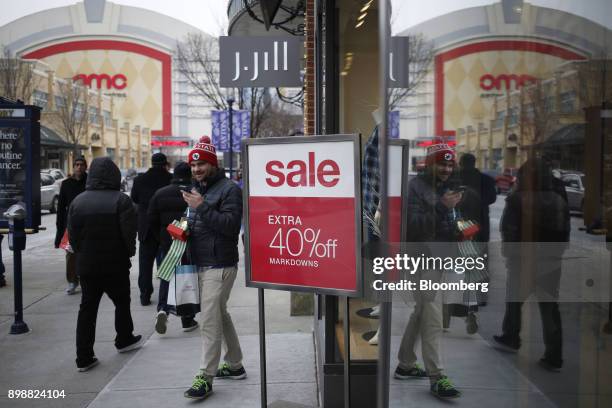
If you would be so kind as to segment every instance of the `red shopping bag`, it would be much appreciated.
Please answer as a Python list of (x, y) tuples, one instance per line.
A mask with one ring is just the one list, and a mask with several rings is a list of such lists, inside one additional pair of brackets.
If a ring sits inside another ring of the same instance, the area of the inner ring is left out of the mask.
[(63, 236), (59, 246), (59, 248), (66, 250), (68, 252), (72, 253), (74, 252), (70, 244), (68, 234), (68, 230), (66, 229)]

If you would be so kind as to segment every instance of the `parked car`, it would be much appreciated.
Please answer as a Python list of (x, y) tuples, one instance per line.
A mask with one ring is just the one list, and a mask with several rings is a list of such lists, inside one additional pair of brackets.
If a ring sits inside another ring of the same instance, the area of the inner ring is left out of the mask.
[(584, 197), (585, 189), (584, 187), (585, 183), (585, 177), (583, 173), (579, 172), (563, 172), (561, 175), (561, 180), (563, 181), (568, 198), (568, 203), (570, 211), (574, 211), (583, 212)]
[(495, 177), (496, 190), (498, 194), (503, 193), (509, 193), (515, 185), (517, 176), (517, 168), (506, 168), (501, 175)]
[(49, 168), (47, 169), (42, 169), (41, 172), (44, 173), (50, 174), (54, 179), (54, 180), (59, 181), (59, 183), (66, 178), (66, 174), (60, 169), (54, 168)]
[(138, 174), (136, 169), (130, 168), (132, 169), (125, 169), (121, 170), (121, 191), (123, 192), (127, 192), (131, 191), (133, 184), (134, 179), (137, 175)]
[(41, 209), (50, 211), (50, 213), (57, 213), (59, 195), (60, 189), (60, 184), (56, 183), (56, 180), (48, 173), (40, 172), (41, 182)]

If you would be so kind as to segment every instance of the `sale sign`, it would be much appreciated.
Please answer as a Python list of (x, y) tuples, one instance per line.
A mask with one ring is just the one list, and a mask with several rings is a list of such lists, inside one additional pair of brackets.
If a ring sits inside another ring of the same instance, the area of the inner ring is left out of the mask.
[(245, 140), (246, 155), (245, 192), (246, 214), (247, 285), (251, 286), (332, 294), (359, 295), (361, 291), (360, 258), (361, 234), (361, 206), (359, 182), (360, 144), (358, 136), (352, 135), (256, 139)]
[(403, 208), (404, 200), (401, 199), (406, 196), (408, 183), (409, 144), (408, 140), (390, 140), (388, 148), (388, 163), (387, 192), (389, 212), (388, 221), (388, 241), (392, 243), (398, 243), (403, 241), (401, 229), (404, 223), (402, 219), (402, 214), (406, 214), (406, 210)]

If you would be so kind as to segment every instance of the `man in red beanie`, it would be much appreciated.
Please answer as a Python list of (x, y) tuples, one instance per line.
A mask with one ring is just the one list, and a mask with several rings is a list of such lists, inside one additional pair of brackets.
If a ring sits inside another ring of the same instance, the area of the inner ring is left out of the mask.
[[(409, 185), (407, 198), (408, 204), (406, 219), (407, 242), (441, 243), (449, 243), (457, 241), (456, 230), (451, 220), (454, 209), (461, 200), (463, 193), (453, 190), (450, 180), (455, 164), (455, 152), (446, 144), (440, 143), (431, 146), (427, 153), (425, 173), (414, 178)], [(402, 380), (430, 377), (430, 392), (437, 397), (445, 399), (459, 397), (460, 393), (443, 373), (439, 352), (442, 329), (442, 293), (434, 291), (414, 291), (416, 304), (403, 335), (398, 355), (399, 362), (393, 377)], [(442, 280), (442, 271), (434, 270), (423, 270), (416, 273), (417, 280), (428, 280), (438, 282)], [(417, 364), (416, 345), (420, 336), (422, 345), (422, 355), (425, 365), (425, 371)], [(427, 245), (421, 245), (418, 255), (432, 256)]]
[[(238, 237), (240, 232), (242, 216), (242, 194), (240, 188), (226, 177), (223, 171), (218, 166), (215, 148), (208, 137), (204, 135), (189, 153), (188, 159), (195, 184), (191, 192), (181, 192), (189, 208), (189, 246), (193, 262), (198, 266), (201, 300), (201, 319), (202, 351), (200, 371), (196, 376), (191, 388), (184, 392), (184, 396), (193, 399), (204, 399), (212, 393), (212, 385), (214, 378), (232, 379), (236, 380), (247, 378), (242, 363), (242, 354), (237, 334), (226, 307), (237, 272), (238, 254)], [(223, 364), (219, 367), (223, 339), (227, 347)]]

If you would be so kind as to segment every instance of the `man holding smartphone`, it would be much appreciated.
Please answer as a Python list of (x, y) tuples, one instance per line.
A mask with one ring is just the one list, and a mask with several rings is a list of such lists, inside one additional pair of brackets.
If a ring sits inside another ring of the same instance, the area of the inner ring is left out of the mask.
[[(240, 232), (242, 216), (242, 193), (240, 188), (226, 177), (222, 169), (218, 168), (216, 150), (208, 137), (204, 135), (189, 153), (188, 159), (195, 187), (190, 192), (182, 191), (183, 197), (191, 211), (188, 222), (189, 228), (189, 245), (192, 259), (198, 268), (200, 289), (201, 313), (202, 355), (200, 365), (200, 372), (196, 375), (192, 385), (184, 394), (187, 399), (206, 399), (212, 392), (213, 378), (232, 379), (237, 380), (247, 378), (242, 363), (242, 353), (237, 334), (226, 307), (237, 272), (238, 254), (238, 237)], [(226, 346), (223, 365), (219, 367), (223, 339)]]
[[(456, 188), (451, 188), (450, 180), (455, 166), (455, 152), (446, 144), (441, 143), (433, 145), (428, 149), (425, 172), (412, 180), (409, 185), (407, 199), (408, 204), (406, 220), (407, 242), (435, 243), (439, 246), (449, 243), (448, 249), (457, 239), (457, 232), (452, 220), (453, 211), (462, 199), (462, 192)], [(416, 304), (403, 335), (398, 355), (399, 363), (394, 374), (395, 379), (405, 380), (417, 378), (429, 378), (431, 394), (444, 399), (460, 397), (460, 393), (443, 373), (440, 356), (440, 339), (442, 331), (442, 293), (434, 291), (418, 291), (414, 293)], [(418, 278), (439, 282), (442, 278), (442, 271), (432, 270), (418, 271)], [(423, 359), (425, 364), (425, 371), (417, 363), (416, 346), (418, 337), (421, 337)], [(427, 252), (427, 244), (421, 247), (423, 252)], [(425, 253), (427, 257), (433, 254)]]

